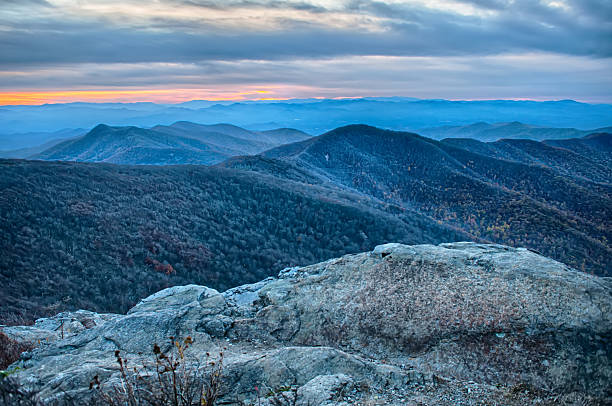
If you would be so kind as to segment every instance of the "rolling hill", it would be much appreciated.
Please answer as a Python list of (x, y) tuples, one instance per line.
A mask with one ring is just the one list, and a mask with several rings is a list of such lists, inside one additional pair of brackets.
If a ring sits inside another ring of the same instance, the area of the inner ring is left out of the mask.
[(201, 164), (208, 165), (220, 162), (232, 156), (254, 154), (284, 143), (306, 139), (310, 136), (297, 130), (284, 129), (262, 132), (253, 132), (229, 124), (203, 125), (186, 122), (178, 122), (170, 126), (158, 126), (148, 129), (133, 127), (112, 127), (100, 124), (83, 136), (65, 141), (30, 157), (34, 159), (91, 162), (103, 162), (121, 164), (149, 164), (158, 165), (181, 164)]
[[(82, 128), (64, 128), (60, 130), (54, 131), (16, 132), (12, 133), (3, 133), (6, 131), (5, 122), (0, 121), (3, 125), (2, 132), (0, 135), (0, 153), (12, 152), (19, 150), (32, 148), (36, 149), (43, 145), (53, 144), (55, 142), (72, 138), (84, 135), (88, 131)], [(25, 154), (24, 158), (28, 156)]]
[(188, 136), (221, 148), (230, 148), (238, 151), (242, 150), (246, 153), (249, 147), (254, 148), (261, 151), (261, 148), (270, 148), (274, 146), (301, 141), (311, 137), (310, 135), (298, 130), (287, 128), (280, 128), (272, 130), (262, 131), (252, 131), (236, 126), (229, 124), (218, 124), (208, 125), (182, 121), (167, 126), (158, 125), (151, 129), (166, 134), (182, 136)]
[(57, 139), (53, 139), (42, 144), (37, 146), (22, 148), (11, 150), (4, 150), (0, 151), (0, 158), (13, 158), (22, 159), (31, 157), (39, 154), (53, 147), (58, 144), (83, 135), (83, 134), (76, 135), (78, 136)]
[[(336, 129), (321, 136), (269, 150), (262, 154), (265, 159), (276, 159), (294, 167), (293, 174), (297, 171), (319, 179), (423, 214), (475, 236), (489, 241), (532, 248), (579, 269), (607, 275), (612, 268), (612, 250), (608, 242), (612, 237), (612, 189), (609, 166), (605, 166), (569, 150), (527, 141), (506, 141), (490, 144), (469, 140), (458, 145), (456, 140), (440, 142), (409, 133), (389, 131), (362, 125), (354, 125)], [(233, 167), (259, 167), (251, 170), (270, 171), (267, 167), (255, 164), (252, 158), (238, 159), (224, 163)]]

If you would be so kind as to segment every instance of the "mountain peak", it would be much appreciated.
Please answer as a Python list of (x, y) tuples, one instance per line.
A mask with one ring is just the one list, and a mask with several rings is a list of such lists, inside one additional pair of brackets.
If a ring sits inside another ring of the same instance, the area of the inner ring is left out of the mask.
[(380, 128), (364, 124), (350, 124), (330, 131), (320, 136), (313, 139), (314, 141), (318, 138), (324, 139), (341, 135), (345, 135), (353, 137), (381, 137), (381, 139), (389, 137), (394, 137), (398, 139), (417, 139), (426, 140), (425, 138), (415, 133)]
[(357, 123), (358, 124), (351, 124), (339, 127), (335, 129), (328, 132), (329, 133), (355, 132), (370, 133), (378, 133), (388, 131), (380, 128), (375, 127), (370, 125)]
[(101, 123), (97, 125), (89, 131), (89, 134), (95, 134), (103, 132), (106, 132), (113, 129), (113, 128), (106, 124)]

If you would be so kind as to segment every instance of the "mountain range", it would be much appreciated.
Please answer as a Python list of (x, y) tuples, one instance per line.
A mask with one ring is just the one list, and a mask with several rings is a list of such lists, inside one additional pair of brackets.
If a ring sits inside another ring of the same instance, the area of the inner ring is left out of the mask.
[[(301, 171), (301, 176), (315, 178), (428, 216), (442, 223), (462, 230), (477, 239), (533, 248), (579, 269), (606, 275), (612, 268), (612, 250), (607, 242), (611, 239), (612, 171), (610, 165), (612, 133), (598, 134), (579, 139), (555, 141), (550, 144), (525, 140), (504, 140), (493, 143), (452, 139), (440, 142), (410, 133), (390, 131), (362, 125), (354, 125), (341, 128), (308, 140), (283, 146), (264, 152), (262, 158), (280, 160), (294, 168), (290, 173)], [(269, 173), (271, 165), (250, 157), (226, 161), (223, 165)], [(561, 148), (553, 144), (565, 145), (569, 148)], [(284, 176), (275, 171), (274, 176)]]
[(566, 128), (544, 127), (530, 125), (519, 122), (499, 123), (491, 124), (483, 122), (479, 122), (463, 126), (447, 126), (419, 129), (417, 132), (422, 135), (431, 138), (439, 140), (447, 138), (470, 138), (485, 142), (496, 141), (502, 139), (526, 139), (538, 141), (553, 139), (559, 139), (580, 138), (593, 133), (599, 133), (612, 132), (612, 127), (608, 127), (589, 130), (579, 130), (575, 128)]
[[(88, 132), (82, 129), (61, 131), (52, 133), (19, 134), (14, 137), (27, 139), (30, 135), (37, 139), (51, 138), (43, 144), (14, 150), (0, 151), (0, 158), (20, 158), (52, 160), (103, 162), (130, 164), (216, 164), (232, 156), (256, 154), (273, 147), (306, 139), (309, 135), (298, 130), (287, 128), (259, 131), (253, 131), (229, 124), (219, 124), (207, 125), (181, 121), (168, 126), (158, 125), (151, 128), (98, 126)], [(495, 124), (477, 123), (468, 126), (429, 128), (418, 130), (420, 134), (435, 139), (466, 138), (482, 141), (521, 139), (556, 141), (563, 139), (582, 138), (591, 134), (611, 132), (612, 128), (603, 128), (589, 131), (570, 128), (544, 128), (516, 122)]]
[(93, 162), (105, 162), (121, 164), (153, 164), (157, 165), (180, 164), (201, 164), (208, 165), (220, 162), (232, 156), (254, 154), (279, 145), (306, 139), (310, 136), (300, 131), (286, 128), (257, 132), (250, 131), (228, 124), (204, 125), (187, 122), (177, 122), (169, 126), (156, 126), (150, 129), (134, 127), (112, 127), (100, 124), (83, 136), (60, 142), (45, 150), (31, 156), (32, 159)]
[[(455, 138), (438, 141), (412, 133), (385, 130), (365, 125), (348, 125), (315, 137), (290, 129), (256, 132), (229, 125), (207, 126), (180, 122), (151, 128), (98, 126), (84, 136), (61, 143), (44, 152), (44, 159), (167, 164), (187, 158), (216, 165), (127, 166), (95, 163), (0, 160), (0, 226), (4, 237), (0, 242), (0, 318), (6, 322), (26, 321), (64, 309), (86, 308), (98, 311), (124, 312), (141, 298), (164, 287), (188, 283), (202, 283), (221, 290), (270, 276), (287, 266), (312, 263), (338, 255), (371, 249), (377, 244), (391, 241), (414, 244), (466, 240), (497, 243), (533, 249), (582, 271), (607, 276), (611, 275), (612, 137), (611, 133), (592, 134), (579, 138), (546, 141), (506, 140), (491, 142)], [(253, 154), (274, 142), (291, 142), (254, 155), (234, 156), (246, 150)]]
[(472, 139), (460, 138), (451, 138), (443, 140), (443, 143), (464, 149), (482, 155), (497, 159), (516, 162), (543, 167), (548, 167), (569, 177), (579, 177), (599, 182), (608, 183), (612, 176), (611, 164), (612, 138), (609, 133), (595, 133), (580, 138), (559, 140), (547, 140), (540, 142), (524, 139), (503, 139), (498, 141), (484, 143)]
[(26, 132), (19, 132), (0, 135), (0, 157), (5, 158), (16, 157), (25, 158), (31, 155), (42, 151), (62, 141), (84, 135), (88, 131), (81, 128), (71, 129), (73, 128), (67, 128), (56, 131)]
[[(574, 127), (584, 130), (612, 126), (612, 105), (581, 103), (569, 100), (537, 102), (533, 101), (491, 100), (479, 101), (423, 100), (408, 98), (361, 98), (357, 99), (319, 99), (242, 102), (227, 102), (193, 101), (179, 104), (165, 105), (150, 103), (83, 103), (49, 104), (37, 106), (0, 106), (0, 150), (5, 150), (36, 146), (52, 138), (31, 142), (27, 137), (15, 137), (14, 133), (53, 132), (68, 128), (82, 128), (91, 129), (101, 122), (113, 126), (134, 126), (150, 128), (159, 124), (169, 125), (177, 121), (186, 121), (209, 124), (223, 122), (230, 123), (253, 130), (267, 130), (277, 128), (294, 128), (317, 136), (338, 127), (353, 123), (362, 123), (383, 128), (416, 132), (420, 129), (444, 126), (464, 126), (479, 122), (495, 123), (516, 121), (542, 127)], [(566, 138), (560, 135), (552, 138)]]

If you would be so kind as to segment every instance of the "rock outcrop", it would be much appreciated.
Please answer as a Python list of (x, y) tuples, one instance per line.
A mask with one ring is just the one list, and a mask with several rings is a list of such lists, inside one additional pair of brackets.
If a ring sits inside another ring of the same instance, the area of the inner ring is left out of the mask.
[[(288, 391), (295, 405), (368, 404), (474, 404), (486, 399), (492, 404), (526, 404), (552, 398), (575, 402), (610, 402), (612, 395), (612, 283), (610, 279), (587, 275), (525, 249), (470, 243), (452, 243), (435, 246), (386, 244), (368, 253), (349, 255), (310, 266), (284, 269), (278, 277), (220, 292), (203, 286), (190, 285), (165, 289), (141, 301), (125, 315), (99, 315), (82, 311), (39, 321), (34, 327), (3, 328), (13, 338), (33, 336), (42, 344), (33, 351), (22, 355), (16, 376), (23, 384), (40, 391), (41, 397), (50, 403), (67, 398), (84, 399), (91, 395), (88, 385), (95, 375), (102, 381), (117, 379), (119, 373), (113, 354), (116, 350), (136, 364), (149, 356), (155, 343), (165, 352), (171, 348), (167, 337), (192, 337), (191, 357), (225, 352), (219, 404), (271, 404), (275, 394)], [(59, 319), (70, 326), (58, 337)]]

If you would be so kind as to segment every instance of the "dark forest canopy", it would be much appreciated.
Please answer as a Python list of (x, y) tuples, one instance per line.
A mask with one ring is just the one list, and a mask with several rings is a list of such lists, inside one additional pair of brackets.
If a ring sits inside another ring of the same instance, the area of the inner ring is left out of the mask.
[[(612, 251), (609, 242), (612, 237), (612, 159), (612, 134), (594, 134), (578, 139), (543, 142), (524, 140), (502, 140), (492, 143), (463, 139), (451, 139), (440, 142), (411, 133), (390, 131), (362, 125), (350, 125), (302, 142), (282, 146), (263, 153), (266, 159), (282, 160), (284, 164), (307, 169), (312, 175), (404, 208), (410, 208), (446, 224), (463, 230), (476, 238), (504, 244), (531, 248), (578, 269), (602, 275), (609, 275), (612, 267)], [(252, 170), (267, 171), (262, 165), (251, 164)], [(239, 159), (227, 162), (234, 167), (240, 167)]]
[(167, 286), (196, 283), (222, 290), (277, 274), (283, 267), (309, 264), (341, 255), (372, 249), (375, 245), (391, 241), (419, 243), (461, 240), (467, 237), (418, 214), (385, 208), (366, 196), (359, 196), (336, 189), (293, 182), (255, 173), (228, 169), (199, 166), (134, 167), (117, 165), (0, 160), (0, 226), (3, 237), (0, 242), (0, 316), (4, 322), (18, 321), (19, 315), (27, 320), (66, 309), (83, 308), (98, 311), (124, 312), (142, 298)]

